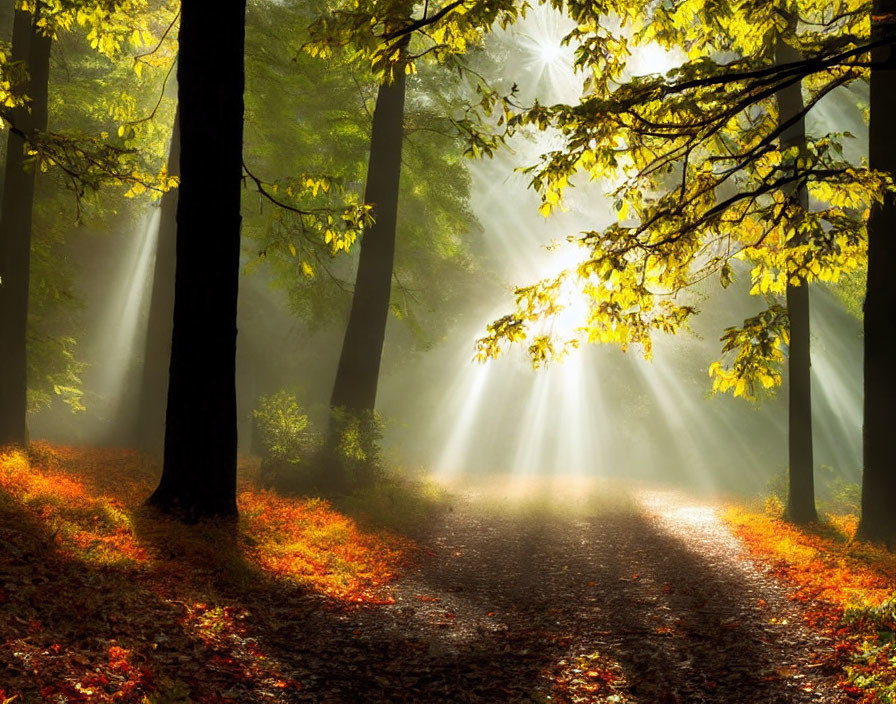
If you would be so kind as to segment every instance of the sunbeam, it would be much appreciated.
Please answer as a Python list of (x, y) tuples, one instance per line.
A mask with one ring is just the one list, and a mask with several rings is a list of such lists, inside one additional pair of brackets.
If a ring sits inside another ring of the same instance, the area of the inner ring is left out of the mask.
[(160, 219), (160, 209), (152, 206), (138, 226), (136, 232), (108, 290), (104, 292), (107, 307), (95, 339), (101, 352), (86, 384), (98, 397), (97, 415), (106, 418), (107, 423), (123, 412), (122, 406), (129, 389), (126, 379), (134, 373), (135, 359), (139, 359), (146, 333), (145, 327), (147, 298), (152, 277)]

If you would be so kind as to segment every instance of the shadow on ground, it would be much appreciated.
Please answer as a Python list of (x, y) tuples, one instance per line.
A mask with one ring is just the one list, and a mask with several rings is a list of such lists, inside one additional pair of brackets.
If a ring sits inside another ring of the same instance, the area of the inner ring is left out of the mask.
[[(628, 495), (612, 492), (593, 502), (586, 497), (570, 512), (535, 499), (505, 503), (459, 497), (420, 534), (422, 552), (395, 587), (396, 604), (353, 606), (326, 598), (262, 571), (246, 558), (245, 544), (233, 525), (204, 526), (180, 541), (167, 523), (144, 509), (133, 514), (139, 543), (164, 560), (147, 568), (92, 568), (59, 554), (48, 526), (19, 509), (7, 495), (0, 495), (3, 518), (0, 531), (26, 533), (29, 539), (0, 554), (0, 584), (6, 582), (0, 620), (16, 630), (0, 651), (0, 680), (22, 682), (21, 702), (129, 701), (161, 704), (195, 702), (452, 702), (602, 702), (686, 703), (840, 702), (832, 677), (813, 670), (813, 649), (823, 647), (798, 625), (798, 614), (761, 574), (738, 560), (725, 536), (715, 537), (699, 525), (673, 530)], [(69, 670), (80, 665), (79, 681)]]

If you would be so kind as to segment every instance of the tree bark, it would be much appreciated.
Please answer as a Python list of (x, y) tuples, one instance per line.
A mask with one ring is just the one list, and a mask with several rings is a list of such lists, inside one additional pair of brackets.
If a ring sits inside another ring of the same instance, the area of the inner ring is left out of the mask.
[(364, 202), (372, 204), (375, 222), (363, 235), (358, 269), (350, 316), (345, 335), (330, 404), (332, 408), (344, 408), (349, 414), (370, 413), (374, 410), (391, 292), (395, 247), (402, 146), (406, 81), (404, 71), (400, 68), (391, 84), (384, 84), (379, 87), (374, 116)]
[(233, 0), (217, 4), (211, 13), (208, 4), (197, 0), (183, 0), (179, 33), (178, 90), (181, 136), (181, 179), (178, 197), (174, 318), (165, 431), (163, 476), (148, 503), (187, 522), (213, 516), (236, 516), (237, 415), (235, 382), (236, 324), (240, 248), (245, 16), (245, 0)]
[[(868, 266), (867, 289), (864, 307), (864, 405), (862, 514), (856, 538), (885, 544), (891, 550), (896, 549), (896, 446), (893, 439), (892, 407), (896, 396), (896, 366), (893, 362), (893, 351), (896, 347), (896, 267), (896, 202), (892, 193), (888, 193), (882, 205), (872, 205), (868, 227)], [(893, 121), (896, 116), (896, 58), (889, 47), (873, 52), (873, 62), (887, 62), (882, 66), (873, 66), (871, 72), (869, 150), (871, 168), (896, 175), (896, 141), (892, 136)], [(896, 13), (896, 0), (875, 0), (873, 15), (885, 22)]]
[[(790, 333), (788, 357), (788, 492), (786, 515), (789, 520), (802, 524), (817, 520), (815, 501), (812, 422), (809, 295), (808, 282), (800, 275), (798, 286), (788, 282), (786, 294)], [(779, 125), (801, 113), (804, 108), (801, 81), (776, 92)], [(781, 149), (797, 146), (800, 155), (804, 153), (806, 144), (805, 121), (801, 118), (781, 133)], [(784, 64), (802, 60), (802, 54), (779, 38), (776, 47), (776, 62)], [(809, 200), (807, 189), (803, 187), (787, 195), (796, 197), (801, 208), (808, 210)], [(796, 22), (792, 19), (791, 25), (794, 30)]]
[(28, 12), (16, 9), (13, 30), (11, 61), (24, 63), (30, 75), (21, 87), (30, 100), (28, 106), (14, 108), (12, 112), (13, 127), (8, 130), (5, 176), (0, 213), (0, 357), (0, 445), (11, 443), (26, 445), (28, 441), (27, 420), (27, 328), (32, 220), (36, 172), (32, 165), (26, 165), (25, 148), (27, 139), (48, 128), (48, 91), (51, 38), (40, 33), (34, 25), (34, 16)]
[[(131, 435), (134, 445), (143, 451), (157, 453), (163, 450), (167, 392), (168, 388), (168, 372), (170, 364), (173, 320), (176, 250), (178, 189), (172, 189), (162, 196), (157, 248), (155, 258), (144, 355), (144, 361), (138, 398), (136, 423)], [(178, 108), (175, 114), (167, 167), (168, 173), (173, 176), (180, 176), (180, 117)]]

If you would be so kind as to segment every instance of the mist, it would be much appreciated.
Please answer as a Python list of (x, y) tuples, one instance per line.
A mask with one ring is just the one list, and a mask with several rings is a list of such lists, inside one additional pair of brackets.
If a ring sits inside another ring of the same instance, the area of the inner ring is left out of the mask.
[(165, 0), (57, 1), (0, 6), (0, 157), (0, 702), (159, 704), (423, 703), (810, 704), (891, 700), (896, 688), (896, 479), (892, 444), (894, 255), (894, 74), (884, 59), (896, 45), (891, 21), (868, 5), (669, 2), (526, 5), (509, 0), (434, 0), (422, 4), (237, 0), (214, 6)]
[[(639, 350), (587, 346), (542, 369), (533, 370), (524, 348), (513, 348), (501, 360), (474, 362), (474, 344), (490, 322), (513, 309), (513, 287), (543, 279), (575, 263), (580, 255), (565, 237), (616, 222), (610, 183), (580, 181), (564, 200), (564, 211), (546, 219), (538, 214), (539, 199), (520, 170), (561, 143), (549, 133), (517, 135), (491, 159), (465, 160), (474, 230), (456, 235), (478, 258), (478, 275), (451, 302), (450, 318), (422, 340), (407, 330), (407, 321), (389, 320), (377, 408), (385, 423), (384, 446), (391, 464), (440, 478), (568, 476), (618, 478), (745, 494), (761, 493), (786, 470), (786, 385), (756, 403), (712, 393), (707, 368), (719, 355), (721, 331), (758, 311), (762, 303), (747, 294), (747, 272), (727, 291), (709, 282), (688, 293), (700, 311), (687, 332), (674, 336), (658, 334), (650, 361)], [(33, 436), (63, 443), (126, 445), (126, 426), (136, 418), (136, 388), (142, 364), (159, 207), (145, 206), (120, 219), (117, 233), (77, 233), (70, 244), (79, 270), (76, 285), (82, 304), (78, 358), (86, 364), (83, 381), (86, 410), (74, 417), (58, 404), (31, 419)], [(327, 319), (310, 324), (292, 313), (286, 293), (253, 249), (244, 245), (240, 298), (237, 379), (240, 449), (248, 454), (259, 451), (251, 417), (259, 396), (283, 389), (294, 390), (316, 426), (323, 427), (348, 310), (344, 293)], [(861, 468), (861, 321), (848, 314), (828, 286), (811, 286), (813, 426), (817, 467), (823, 475), (856, 482)], [(483, 50), (505, 60), (505, 70), (491, 78), (499, 85), (522, 85), (519, 101), (550, 103), (577, 99), (583, 78), (572, 70), (573, 49), (560, 43), (572, 23), (541, 8), (506, 31), (495, 31)], [(837, 90), (808, 115), (809, 131), (848, 131), (857, 136), (846, 141), (849, 160), (858, 163), (867, 156), (867, 130), (859, 108), (866, 97), (856, 88)], [(633, 52), (629, 74), (665, 72), (684, 57), (649, 47)], [(333, 264), (349, 282), (357, 265), (356, 253)], [(550, 327), (580, 325), (576, 310), (566, 310)]]

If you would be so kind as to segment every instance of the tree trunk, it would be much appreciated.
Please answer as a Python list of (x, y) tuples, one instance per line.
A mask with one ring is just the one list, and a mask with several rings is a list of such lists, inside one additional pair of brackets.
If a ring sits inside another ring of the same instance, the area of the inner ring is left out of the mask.
[(30, 100), (29, 107), (19, 107), (12, 110), (13, 127), (8, 130), (4, 186), (0, 208), (0, 346), (0, 445), (11, 443), (26, 445), (28, 441), (26, 417), (27, 409), (27, 361), (26, 350), (32, 218), (36, 172), (32, 165), (25, 166), (25, 143), (33, 134), (47, 129), (49, 67), (51, 38), (43, 35), (35, 28), (32, 13), (16, 9), (13, 30), (11, 61), (25, 63), (30, 77), (21, 87)]
[[(160, 221), (144, 352), (144, 362), (139, 390), (136, 423), (131, 436), (136, 447), (147, 452), (158, 453), (163, 449), (168, 376), (171, 356), (176, 250), (178, 189), (173, 189), (162, 195)], [(173, 176), (180, 176), (180, 118), (178, 109), (175, 114), (167, 167), (168, 173)]]
[[(896, 280), (896, 202), (892, 193), (888, 193), (882, 205), (872, 205), (868, 228), (868, 266), (867, 289), (864, 308), (864, 418), (862, 514), (856, 538), (883, 543), (891, 550), (896, 549), (896, 447), (893, 438), (892, 406), (896, 397), (896, 367), (893, 363), (893, 351), (896, 346)], [(892, 134), (892, 122), (896, 113), (896, 57), (889, 47), (873, 52), (874, 62), (887, 62), (885, 66), (872, 68), (870, 86), (871, 111), (869, 137), (870, 168), (896, 174), (896, 142)], [(885, 22), (896, 13), (896, 0), (876, 0), (874, 14)]]
[(213, 12), (200, 0), (183, 0), (179, 32), (178, 91), (181, 135), (180, 184), (177, 208), (175, 298), (162, 479), (148, 503), (184, 520), (193, 521), (207, 516), (236, 516), (237, 415), (235, 381), (236, 325), (240, 245), (245, 15), (245, 0), (232, 0), (216, 5)]
[[(814, 490), (814, 472), (812, 426), (809, 296), (808, 284), (802, 276), (797, 286), (788, 282), (786, 294), (790, 332), (790, 341), (788, 355), (788, 444), (789, 474), (786, 517), (796, 523), (806, 523), (817, 520)], [(804, 107), (801, 82), (797, 82), (776, 93), (779, 125), (802, 113)], [(805, 120), (801, 118), (782, 132), (780, 137), (782, 149), (797, 146), (801, 155), (806, 150)], [(789, 63), (802, 60), (800, 53), (779, 38), (776, 47), (776, 63)], [(809, 205), (808, 190), (803, 186), (796, 195), (800, 207), (807, 211)], [(796, 22), (792, 19), (791, 26), (794, 30)]]
[(389, 308), (393, 271), (400, 178), (406, 80), (403, 69), (398, 68), (393, 83), (380, 85), (375, 108), (365, 194), (365, 202), (372, 204), (375, 222), (363, 235), (358, 269), (350, 317), (345, 335), (330, 404), (332, 408), (344, 408), (349, 414), (373, 412), (375, 405), (379, 374)]

